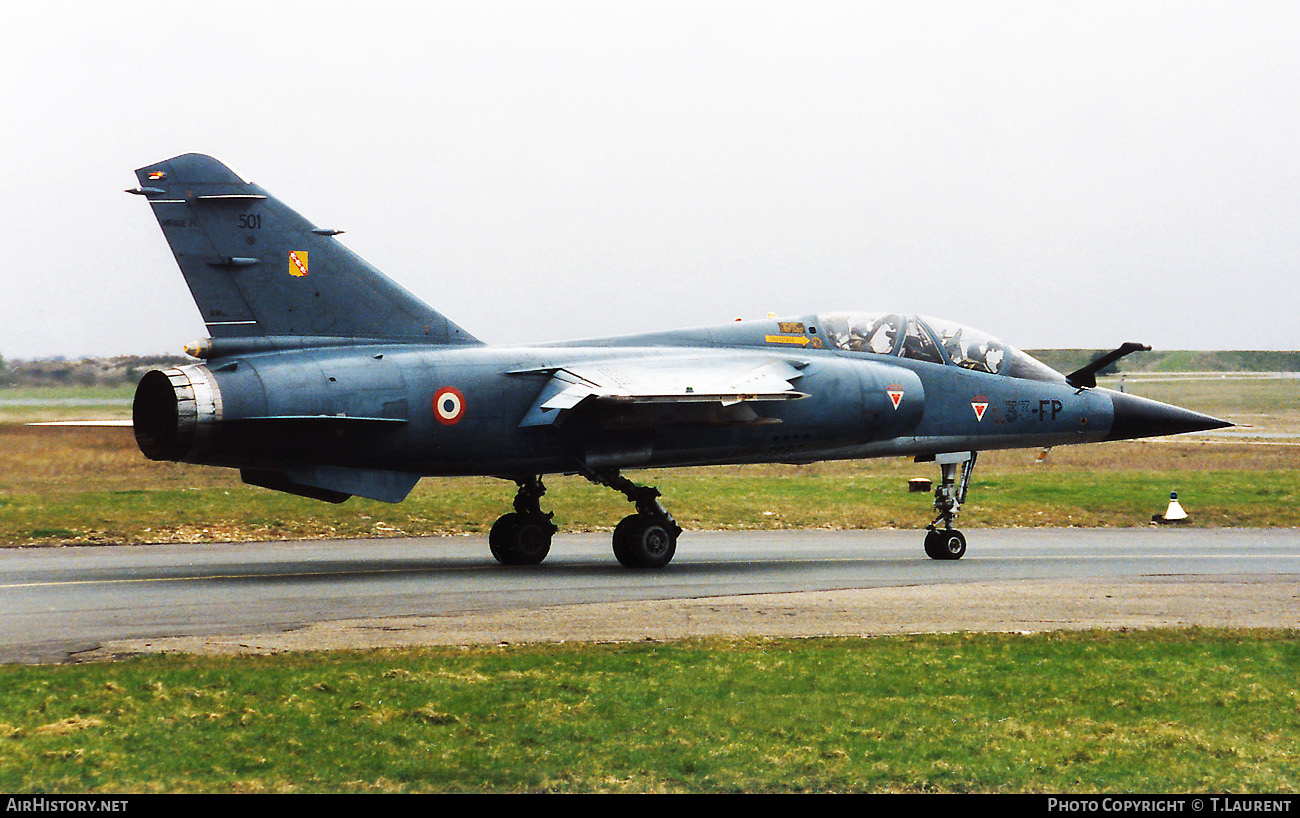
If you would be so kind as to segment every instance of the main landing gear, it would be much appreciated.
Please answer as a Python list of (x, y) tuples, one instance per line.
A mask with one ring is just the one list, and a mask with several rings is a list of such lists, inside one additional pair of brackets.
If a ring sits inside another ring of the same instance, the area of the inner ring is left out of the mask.
[(935, 457), (941, 468), (941, 483), (935, 492), (934, 508), (939, 514), (928, 527), (925, 539), (925, 552), (930, 558), (938, 560), (958, 560), (966, 553), (966, 541), (964, 535), (952, 526), (965, 499), (971, 475), (976, 462), (977, 452), (966, 452), (955, 454), (942, 454)]
[[(659, 568), (667, 565), (674, 556), (677, 538), (683, 530), (657, 500), (661, 493), (655, 487), (637, 486), (614, 469), (583, 471), (583, 476), (590, 481), (622, 492), (636, 507), (636, 512), (623, 519), (614, 530), (612, 551), (620, 563), (630, 568)], [(515, 478), (518, 487), (513, 512), (505, 514), (494, 523), (489, 534), (489, 544), (493, 557), (502, 565), (533, 565), (541, 563), (549, 553), (552, 538), (557, 528), (551, 521), (553, 514), (541, 512), (539, 501), (546, 490), (539, 477)]]
[(558, 528), (550, 521), (554, 513), (543, 513), (540, 508), (539, 501), (546, 491), (540, 476), (525, 478), (515, 478), (518, 488), (514, 503), (515, 511), (504, 515), (495, 522), (489, 533), (489, 543), (492, 555), (503, 565), (533, 565), (541, 563), (549, 553), (552, 537)]
[(620, 564), (631, 568), (658, 568), (666, 566), (674, 556), (677, 538), (683, 530), (657, 499), (662, 494), (657, 488), (637, 485), (621, 475), (617, 469), (583, 471), (583, 476), (591, 482), (612, 488), (623, 493), (636, 507), (637, 513), (625, 517), (615, 528), (613, 536), (613, 551)]

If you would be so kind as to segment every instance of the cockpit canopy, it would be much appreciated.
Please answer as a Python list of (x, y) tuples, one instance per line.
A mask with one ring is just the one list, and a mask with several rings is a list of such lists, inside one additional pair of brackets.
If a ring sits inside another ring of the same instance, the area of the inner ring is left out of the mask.
[(893, 314), (850, 313), (821, 316), (819, 320), (831, 345), (840, 350), (898, 356), (939, 364), (950, 364), (975, 371), (1024, 379), (1058, 382), (1064, 381), (1064, 376), (1020, 350), (979, 331), (941, 319)]

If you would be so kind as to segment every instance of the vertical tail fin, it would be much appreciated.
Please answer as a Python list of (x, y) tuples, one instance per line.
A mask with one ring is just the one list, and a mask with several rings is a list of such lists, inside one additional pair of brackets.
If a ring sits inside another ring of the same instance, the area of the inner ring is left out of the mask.
[(434, 344), (478, 344), (478, 340), (375, 269), (332, 237), (336, 231), (319, 229), (258, 186), (247, 182), (216, 159), (198, 154), (184, 154), (135, 171), (141, 187), (128, 192), (144, 195), (150, 203), (212, 338), (243, 338), (273, 336), (312, 336), (423, 341)]

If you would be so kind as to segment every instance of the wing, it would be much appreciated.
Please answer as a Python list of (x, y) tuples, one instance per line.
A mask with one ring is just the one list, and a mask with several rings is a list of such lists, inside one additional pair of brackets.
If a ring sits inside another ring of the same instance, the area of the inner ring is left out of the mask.
[(749, 404), (807, 398), (792, 385), (801, 376), (800, 365), (783, 359), (746, 357), (736, 358), (707, 357), (639, 358), (583, 362), (554, 368), (525, 370), (512, 373), (519, 375), (548, 374), (552, 376), (520, 423), (521, 427), (554, 425), (581, 409), (603, 415), (603, 420), (623, 426), (654, 425), (676, 422), (723, 424), (765, 422)]

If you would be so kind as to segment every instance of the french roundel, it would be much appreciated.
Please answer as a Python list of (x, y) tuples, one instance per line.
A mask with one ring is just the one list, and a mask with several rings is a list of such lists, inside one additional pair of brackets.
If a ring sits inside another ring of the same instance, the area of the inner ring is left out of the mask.
[(438, 390), (433, 399), (433, 408), (435, 416), (442, 425), (454, 425), (461, 419), (464, 413), (465, 405), (464, 396), (458, 389), (448, 386)]

